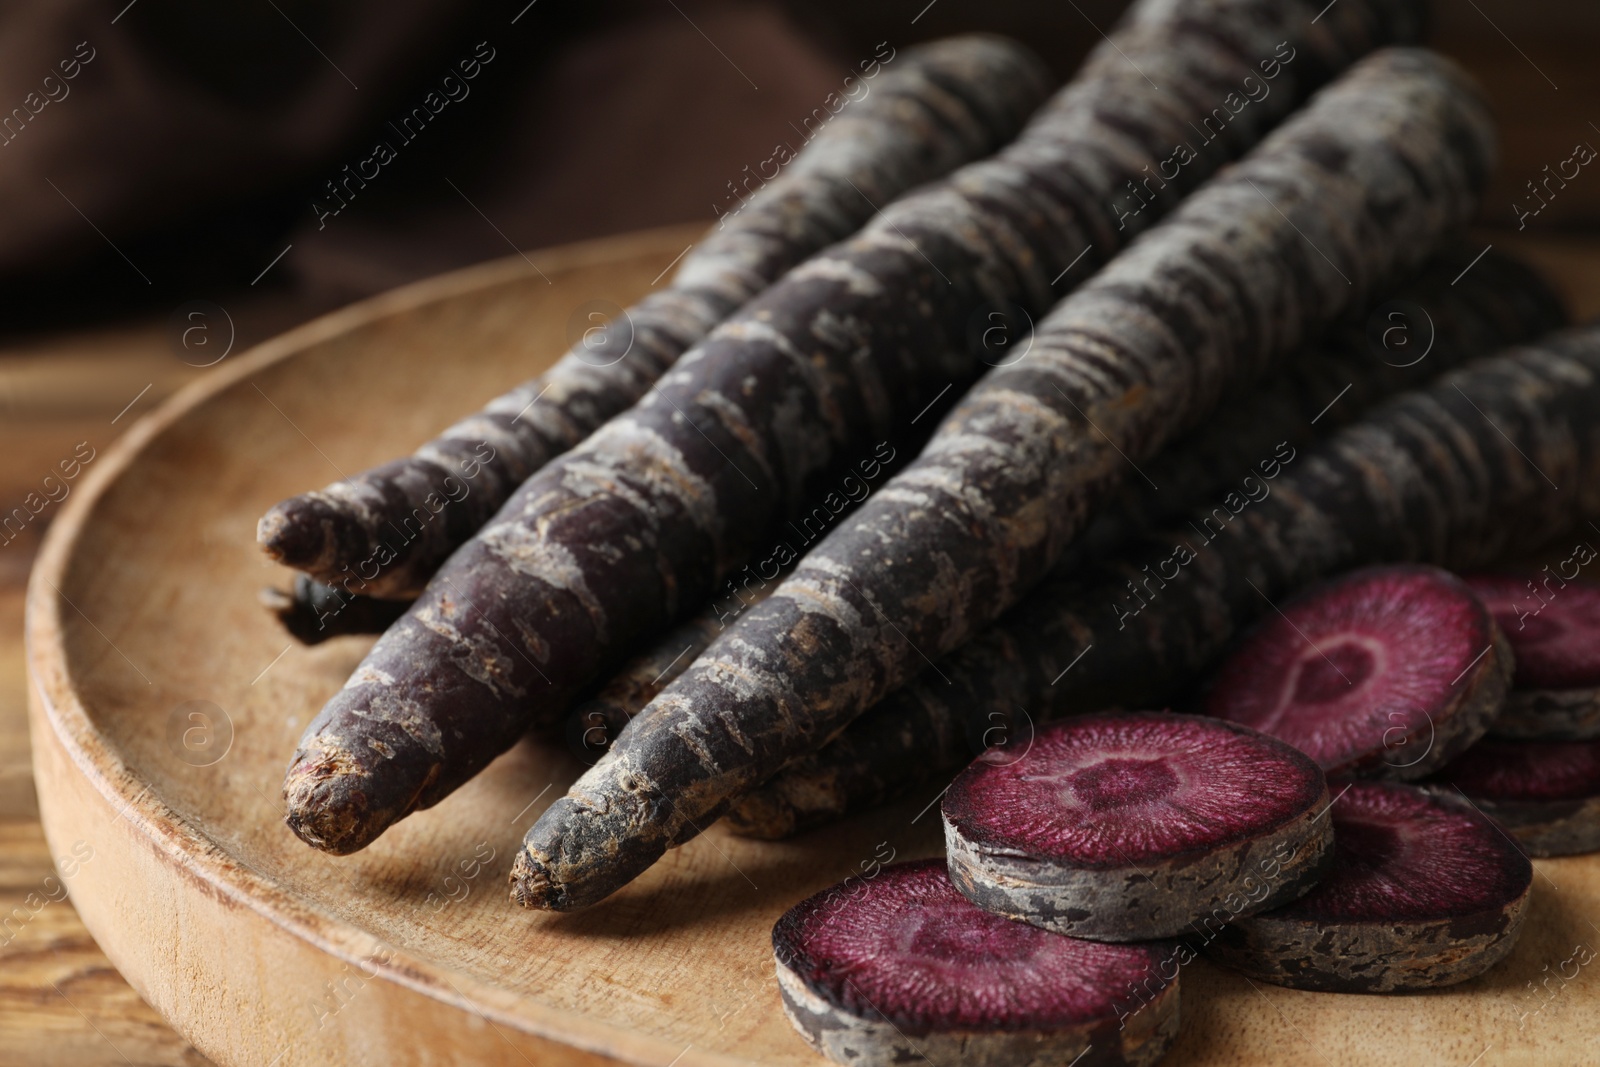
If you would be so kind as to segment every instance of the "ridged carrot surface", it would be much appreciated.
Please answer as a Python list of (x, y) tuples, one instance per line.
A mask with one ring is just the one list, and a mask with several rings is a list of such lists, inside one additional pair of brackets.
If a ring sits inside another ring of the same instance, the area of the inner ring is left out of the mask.
[(1249, 158), (1223, 173), (1040, 322), (1027, 356), (990, 372), (947, 417), (920, 456), (805, 558), (780, 589), (743, 617), (629, 725), (611, 749), (531, 830), (514, 867), (514, 894), (523, 904), (558, 909), (584, 906), (614, 891), (787, 763), (820, 747), (870, 705), (989, 623), (1044, 577), (1108, 491), (1177, 434), (1198, 424), (1228, 387), (1266, 371), (1340, 316), (1364, 305), (1375, 288), (1396, 283), (1470, 217), (1494, 159), (1492, 122), (1474, 86), (1452, 63), (1422, 49), (1390, 49), (1365, 60), (1271, 136)]
[(1234, 510), (1203, 508), (1083, 573), (1055, 575), (994, 626), (865, 714), (825, 748), (794, 763), (743, 801), (730, 817), (735, 828), (758, 837), (781, 837), (897, 796), (910, 786), (964, 765), (996, 712), (1005, 719), (988, 740), (1025, 742), (1026, 724), (1106, 706), (1143, 707), (1176, 698), (1228, 648), (1239, 631), (1306, 583), (1356, 565), (1387, 561), (1429, 562), (1452, 568), (1477, 568), (1505, 555), (1530, 551), (1600, 516), (1600, 439), (1593, 428), (1600, 411), (1600, 327), (1573, 330), (1450, 373), (1424, 389), (1401, 395), (1286, 464), (1265, 498)]
[[(642, 641), (697, 606), (734, 570), (769, 543), (786, 518), (809, 507), (949, 391), (953, 396), (983, 369), (988, 318), (999, 304), (1016, 314), (1036, 315), (1202, 179), (1249, 146), (1318, 83), (1378, 43), (1416, 33), (1420, 4), (1346, 0), (1317, 22), (1310, 3), (1275, 0), (1146, 0), (1008, 149), (890, 205), (855, 237), (803, 263), (719, 326), (631, 409), (525, 482), (500, 513), (439, 572), (412, 609), (383, 636), (348, 684), (313, 722), (285, 778), (288, 825), (313, 846), (340, 853), (362, 847), (408, 811), (438, 802), (533, 725), (558, 722), (569, 700)], [(1461, 153), (1439, 145), (1431, 112), (1400, 129), (1426, 175)], [(1378, 198), (1400, 197), (1399, 228), (1373, 245), (1434, 243), (1426, 227), (1408, 226), (1412, 191), (1396, 173)], [(1442, 186), (1426, 221), (1457, 220), (1462, 194)], [(1468, 154), (1479, 152), (1478, 131), (1466, 122), (1457, 131)], [(1174, 144), (1201, 144), (1178, 165)], [(1136, 197), (1149, 171), (1149, 202)]]

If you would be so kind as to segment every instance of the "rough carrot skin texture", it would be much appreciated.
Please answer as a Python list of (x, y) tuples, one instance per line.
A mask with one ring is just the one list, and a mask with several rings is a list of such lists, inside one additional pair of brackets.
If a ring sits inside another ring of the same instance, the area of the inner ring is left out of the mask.
[[(574, 755), (587, 765), (593, 765), (632, 718), (651, 702), (658, 693), (677, 677), (728, 627), (711, 606), (668, 630), (652, 647), (628, 660), (594, 695), (575, 705), (568, 719), (567, 740)], [(764, 599), (776, 585), (770, 584), (743, 594), (736, 610), (745, 610)]]
[[(1004, 152), (891, 204), (857, 236), (809, 260), (740, 310), (685, 356), (638, 405), (524, 483), (493, 522), (457, 553), (313, 723), (285, 780), (288, 823), (308, 844), (339, 853), (360, 848), (409, 811), (436, 803), (542, 719), (557, 723), (568, 701), (643, 638), (671, 623), (769, 540), (785, 516), (834, 488), (846, 466), (878, 461), (873, 445), (915, 431), (918, 412), (982, 370), (984, 349), (967, 338), (997, 301), (1041, 313), (1064, 288), (1294, 106), (1316, 82), (1377, 43), (1418, 30), (1415, 4), (1346, 0), (1313, 27), (1314, 4), (1274, 0), (1144, 0), (1129, 22)], [(1135, 216), (1116, 194), (1197, 134), (1210, 100), (1221, 104), (1267, 61), (1278, 62), (1271, 93), (1244, 108)]]
[[(1238, 471), (1263, 482), (1254, 466), (1285, 442), (1297, 450), (1359, 417), (1377, 401), (1465, 361), (1557, 329), (1567, 322), (1561, 298), (1536, 272), (1513, 257), (1491, 250), (1463, 277), (1474, 252), (1460, 249), (1436, 256), (1418, 280), (1371, 314), (1348, 323), (1266, 382), (1236, 389), (1217, 405), (1227, 417), (1213, 420), (1166, 448), (1143, 469), (1160, 492), (1139, 478), (1124, 484), (1056, 569), (1116, 551), (1134, 533), (1180, 519), (1186, 510), (1237, 487)], [(574, 707), (568, 721), (568, 741), (576, 756), (591, 766), (630, 719), (695, 660), (726, 627), (710, 609), (670, 629), (654, 646), (631, 658), (594, 695)], [(264, 590), (262, 600), (294, 637), (310, 646), (343, 634), (382, 634), (408, 604), (351, 595), (299, 574), (288, 591)], [(821, 786), (803, 783), (801, 768), (787, 770), (730, 812), (729, 823), (759, 837), (771, 834), (770, 825), (799, 827), (789, 815), (774, 822), (754, 816), (760, 810), (784, 811), (789, 805), (763, 795), (770, 790), (816, 792)], [(740, 611), (766, 598), (769, 583), (729, 601), (726, 612)], [(1000, 724), (1003, 713), (977, 731), (999, 737), (1013, 726)], [(826, 750), (799, 762), (803, 766), (826, 758)]]
[[(1359, 418), (1383, 398), (1508, 345), (1533, 340), (1567, 324), (1562, 299), (1537, 272), (1514, 258), (1491, 250), (1463, 276), (1476, 251), (1458, 248), (1434, 257), (1420, 276), (1391, 300), (1343, 325), (1263, 383), (1234, 390), (1218, 406), (1223, 415), (1169, 446), (1143, 469), (1163, 488), (1158, 494), (1141, 480), (1123, 486), (1104, 516), (1096, 519), (1082, 540), (1098, 535), (1112, 549), (1139, 530), (1154, 529), (1213, 497), (1241, 489), (1240, 478), (1255, 477), (1247, 492), (1272, 481), (1255, 468), (1287, 442), (1297, 450)], [(670, 629), (653, 647), (629, 660), (594, 696), (573, 707), (568, 726), (568, 743), (587, 766), (595, 763), (623, 727), (700, 655), (726, 626), (708, 611)], [(770, 790), (813, 792), (825, 787), (803, 780), (802, 768), (826, 759), (830, 746), (783, 772), (728, 813), (729, 824), (760, 837), (769, 833), (746, 827), (743, 813), (791, 806), (762, 796)], [(1000, 740), (1019, 728), (1002, 708), (996, 715), (969, 722), (967, 741)], [(729, 614), (745, 611), (766, 598), (775, 583), (768, 583), (728, 601)], [(1073, 568), (1078, 562), (1065, 556), (1054, 570)], [(782, 817), (783, 835), (794, 831), (794, 820)], [(1403, 320), (1388, 319), (1388, 310), (1402, 310)], [(854, 725), (841, 739), (855, 735)]]
[[(1473, 265), (1480, 248), (1454, 247), (1435, 256), (1419, 277), (1398, 292), (1380, 296), (1373, 307), (1352, 318), (1266, 380), (1235, 388), (1217, 404), (1217, 416), (1174, 442), (1141, 468), (1148, 480), (1136, 475), (1127, 477), (1057, 566), (1114, 552), (1136, 531), (1155, 529), (1180, 519), (1190, 510), (1229, 491), (1258, 492), (1262, 477), (1257, 464), (1272, 457), (1281, 444), (1297, 450), (1355, 420), (1384, 397), (1419, 385), (1453, 367), (1512, 344), (1529, 341), (1567, 325), (1568, 318), (1561, 298), (1537, 272), (1510, 256), (1491, 250)], [(1241, 480), (1254, 476), (1257, 482), (1246, 487)]]
[(876, 468), (876, 478), (860, 477), (845, 488), (857, 491), (849, 496), (819, 504), (812, 514), (786, 523), (789, 536), (760, 558), (749, 563), (728, 578), (720, 591), (698, 612), (666, 631), (654, 644), (626, 661), (594, 694), (575, 705), (567, 721), (568, 746), (579, 760), (591, 767), (604, 753), (620, 731), (739, 617), (764, 600), (778, 586), (809, 543), (823, 535), (835, 515), (848, 515), (859, 502), (904, 464), (910, 450), (902, 447), (888, 464), (872, 461), (862, 469), (864, 474)]
[(1014, 136), (1052, 88), (1049, 75), (1032, 51), (1001, 38), (975, 35), (919, 46), (880, 64), (864, 93), (815, 130), (811, 143), (736, 213), (730, 212), (686, 257), (669, 287), (651, 293), (587, 342), (580, 342), (546, 373), (498, 397), (411, 455), (277, 505), (259, 522), (258, 539), (269, 556), (349, 592), (394, 599), (414, 598), (449, 554), (487, 522), (526, 478), (632, 404), (688, 349), (720, 321), (806, 257), (856, 231), (882, 203), (994, 151)]
[[(1269, 496), (1224, 522), (1205, 508), (1113, 558), (1076, 574), (1057, 572), (994, 626), (873, 708), (822, 750), (793, 763), (729, 814), (734, 829), (759, 837), (782, 837), (893, 798), (922, 781), (953, 772), (973, 758), (972, 745), (993, 712), (1023, 708), (1034, 722), (1109, 706), (1139, 706), (1173, 700), (1225, 651), (1240, 629), (1309, 582), (1361, 564), (1411, 560), (1466, 570), (1533, 549), (1600, 516), (1600, 329), (1591, 325), (1470, 365), (1419, 391), (1404, 394), (1288, 463)], [(1025, 722), (1007, 725), (1011, 741), (1026, 733)], [(1176, 566), (1180, 547), (1193, 552), (1193, 561)]]
[(1262, 370), (1408, 270), (1469, 216), (1493, 158), (1491, 122), (1475, 90), (1450, 62), (1419, 50), (1389, 50), (1364, 62), (1268, 139), (1256, 153), (1203, 189), (1041, 322), (1027, 357), (992, 371), (956, 407), (918, 458), (806, 557), (789, 580), (736, 624), (626, 729), (611, 751), (533, 826), (513, 868), (515, 896), (527, 905), (562, 909), (590, 904), (613, 891), (787, 763), (817, 748), (935, 657), (961, 643), (1042, 579), (1097, 501), (1125, 470), (1203, 417), (1228, 385)]

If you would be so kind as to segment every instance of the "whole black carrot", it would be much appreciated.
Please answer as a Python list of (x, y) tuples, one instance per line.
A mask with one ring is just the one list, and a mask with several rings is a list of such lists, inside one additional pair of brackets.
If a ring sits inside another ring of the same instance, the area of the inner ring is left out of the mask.
[[(995, 625), (881, 702), (821, 750), (791, 764), (729, 813), (735, 831), (777, 838), (893, 798), (930, 777), (948, 776), (972, 758), (970, 741), (1026, 744), (1026, 724), (1111, 705), (1137, 706), (1174, 700), (1228, 648), (1239, 630), (1310, 581), (1364, 563), (1413, 560), (1466, 569), (1537, 548), (1600, 516), (1600, 436), (1600, 327), (1590, 325), (1471, 365), (1413, 393), (1404, 394), (1285, 464), (1266, 497), (1239, 510), (1205, 509), (1080, 574), (1056, 573)], [(1421, 760), (1426, 752), (1395, 749), (1394, 766)]]
[[(642, 639), (698, 603), (800, 509), (836, 496), (894, 455), (873, 453), (874, 444), (915, 432), (919, 415), (981, 370), (992, 315), (1042, 312), (1068, 286), (1296, 104), (1308, 88), (1377, 42), (1415, 33), (1419, 7), (1390, 0), (1346, 0), (1321, 18), (1302, 0), (1142, 0), (1115, 36), (1009, 149), (895, 203), (857, 236), (795, 269), (699, 343), (637, 406), (527, 481), (494, 520), (440, 571), (416, 605), (381, 639), (348, 685), (313, 721), (285, 780), (289, 826), (313, 846), (340, 853), (360, 849), (406, 812), (437, 803), (534, 724), (557, 721), (568, 700)], [(1451, 215), (1458, 193), (1440, 188), (1441, 214)]]
[(258, 539), (270, 557), (350, 593), (394, 599), (414, 598), (441, 563), (499, 509), (524, 479), (639, 398), (677, 358), (719, 321), (809, 255), (857, 230), (883, 202), (993, 151), (1012, 138), (1050, 90), (1049, 75), (1030, 50), (998, 37), (968, 36), (911, 48), (898, 57), (884, 45), (842, 97), (831, 93), (823, 121), (811, 117), (802, 136), (811, 139), (796, 156), (785, 144), (774, 159), (788, 164), (774, 177), (740, 175), (738, 204), (685, 258), (670, 286), (647, 296), (618, 320), (592, 330), (552, 369), (498, 397), (409, 456), (278, 504), (259, 522)]
[(1421, 50), (1389, 50), (1364, 62), (1268, 139), (1254, 155), (1210, 184), (1041, 322), (1026, 359), (995, 369), (956, 406), (919, 458), (806, 557), (789, 580), (743, 618), (627, 727), (608, 755), (539, 819), (513, 867), (514, 893), (523, 904), (558, 909), (584, 906), (617, 889), (785, 764), (821, 746), (859, 713), (998, 615), (1043, 577), (1108, 488), (1177, 432), (1198, 422), (1225, 389), (1304, 344), (1310, 332), (1365, 303), (1372, 286), (1390, 284), (1470, 216), (1494, 152), (1490, 120), (1474, 89), (1451, 63)]

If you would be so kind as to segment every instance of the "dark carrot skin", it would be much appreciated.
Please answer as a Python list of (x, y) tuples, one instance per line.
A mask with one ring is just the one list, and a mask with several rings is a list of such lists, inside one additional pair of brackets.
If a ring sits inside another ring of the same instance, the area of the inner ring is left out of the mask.
[[(362, 847), (395, 820), (448, 794), (533, 725), (558, 722), (568, 702), (637, 644), (701, 602), (799, 510), (836, 493), (845, 473), (889, 462), (873, 445), (918, 434), (917, 415), (981, 371), (985, 349), (967, 337), (975, 323), (980, 337), (996, 302), (1039, 313), (1105, 255), (1260, 134), (1315, 83), (1379, 41), (1416, 31), (1417, 7), (1409, 3), (1345, 0), (1313, 27), (1313, 5), (1299, 0), (1144, 0), (1128, 25), (1003, 153), (899, 200), (855, 237), (801, 265), (740, 310), (685, 356), (638, 405), (528, 480), (497, 517), (441, 569), (417, 604), (379, 641), (352, 681), (314, 721), (285, 780), (288, 823), (308, 844), (341, 854)], [(1269, 95), (1245, 107), (1142, 208), (1116, 192), (1170, 155), (1178, 138), (1196, 139), (1206, 101), (1226, 99), (1270, 61), (1277, 75)]]
[[(1237, 472), (1250, 471), (1284, 442), (1296, 450), (1356, 419), (1382, 398), (1469, 360), (1557, 329), (1567, 322), (1560, 298), (1536, 272), (1510, 256), (1491, 250), (1463, 277), (1473, 251), (1457, 250), (1436, 257), (1420, 278), (1377, 312), (1348, 324), (1265, 383), (1241, 388), (1218, 404), (1224, 415), (1172, 444), (1143, 469), (1163, 490), (1158, 493), (1141, 480), (1124, 485), (1055, 569), (1070, 568), (1087, 555), (1108, 555), (1136, 532), (1181, 518), (1185, 509), (1234, 488)], [(764, 581), (750, 589), (731, 589), (725, 598), (664, 634), (654, 646), (628, 660), (596, 694), (572, 708), (567, 727), (568, 746), (588, 766), (597, 761), (623, 726), (698, 657), (738, 613), (765, 598), (773, 584)], [(288, 591), (264, 590), (263, 600), (294, 637), (309, 645), (345, 634), (380, 634), (405, 611), (406, 603), (349, 595), (299, 574)], [(781, 774), (730, 812), (729, 823), (760, 837), (775, 832), (763, 826), (802, 826), (808, 823), (791, 815), (761, 820), (753, 812), (788, 808), (771, 793), (818, 797), (830, 793), (807, 768), (827, 761), (832, 745)], [(1004, 710), (970, 727), (968, 741), (1007, 734)]]
[(1040, 322), (1027, 357), (992, 371), (956, 407), (918, 458), (806, 557), (789, 580), (744, 617), (628, 726), (611, 751), (530, 829), (513, 870), (515, 896), (526, 905), (562, 910), (592, 903), (621, 886), (788, 762), (815, 750), (917, 670), (970, 637), (1044, 577), (1095, 505), (1128, 469), (1204, 417), (1226, 388), (1261, 372), (1408, 271), (1471, 214), (1494, 155), (1491, 121), (1473, 87), (1452, 63), (1420, 50), (1389, 50), (1365, 61), (1272, 135), (1251, 157), (1223, 174)]
[(592, 696), (575, 705), (568, 719), (567, 740), (572, 753), (586, 765), (592, 765), (602, 757), (618, 734), (655, 696), (686, 669), (727, 627), (728, 620), (764, 599), (776, 585), (767, 583), (747, 591), (738, 591), (722, 604), (715, 603), (668, 630), (654, 645), (630, 659)]
[(523, 480), (634, 403), (688, 349), (720, 321), (803, 259), (856, 231), (882, 203), (994, 151), (1013, 137), (1050, 91), (1050, 76), (1030, 50), (1002, 38), (969, 35), (871, 59), (872, 80), (856, 80), (855, 100), (838, 104), (836, 119), (806, 127), (813, 140), (771, 181), (741, 176), (747, 190), (755, 180), (757, 193), (722, 219), (685, 258), (669, 287), (650, 293), (620, 319), (590, 333), (548, 372), (505, 393), (413, 454), (274, 506), (260, 522), (257, 538), (270, 557), (350, 593), (393, 599), (413, 599), (448, 556), (496, 513)]
[(792, 563), (833, 524), (842, 520), (862, 499), (904, 464), (906, 450), (901, 450), (871, 478), (864, 471), (854, 498), (817, 505), (811, 513), (790, 521), (783, 538), (727, 579), (722, 589), (698, 612), (666, 631), (658, 640), (623, 664), (593, 695), (577, 703), (568, 718), (566, 733), (569, 748), (582, 763), (593, 766), (621, 730), (740, 616), (765, 599), (792, 568)]
[(1419, 385), (1464, 362), (1567, 326), (1568, 318), (1560, 296), (1534, 270), (1514, 258), (1492, 249), (1473, 265), (1480, 248), (1458, 246), (1436, 256), (1418, 279), (1330, 332), (1329, 336), (1266, 380), (1237, 388), (1218, 403), (1216, 417), (1175, 441), (1142, 468), (1150, 482), (1136, 476), (1124, 481), (1058, 566), (1117, 550), (1129, 535), (1175, 522), (1193, 508), (1241, 486), (1240, 481), (1283, 443), (1299, 449), (1353, 421), (1384, 397)]
[[(1456, 248), (1434, 258), (1420, 276), (1375, 312), (1346, 324), (1267, 381), (1236, 390), (1218, 405), (1223, 415), (1166, 448), (1144, 470), (1164, 488), (1159, 494), (1142, 481), (1126, 486), (1084, 535), (1114, 548), (1133, 533), (1178, 518), (1188, 508), (1237, 488), (1239, 471), (1264, 483), (1254, 464), (1286, 443), (1300, 449), (1359, 417), (1384, 398), (1496, 350), (1545, 335), (1568, 322), (1560, 296), (1535, 271), (1510, 256), (1490, 250), (1463, 276), (1476, 252)], [(569, 746), (588, 765), (593, 765), (625, 725), (703, 652), (727, 625), (716, 610), (691, 617), (621, 668), (596, 695), (573, 708), (568, 727)], [(773, 584), (765, 584), (724, 601), (720, 614), (729, 621), (766, 597)], [(968, 742), (1014, 730), (1003, 709), (994, 718), (968, 724)], [(728, 816), (736, 824), (741, 810), (756, 805), (764, 787)], [(791, 787), (808, 795), (827, 788), (797, 780)], [(1055, 569), (1063, 571), (1077, 562), (1065, 556)], [(799, 762), (823, 760), (828, 749)], [(787, 771), (772, 782), (775, 789), (789, 776)], [(1402, 310), (1402, 319), (1387, 318), (1391, 310)]]
[[(1205, 509), (1080, 574), (1058, 572), (988, 631), (939, 662), (941, 676), (927, 670), (857, 720), (825, 748), (794, 762), (729, 813), (733, 829), (752, 836), (783, 837), (894, 798), (923, 781), (947, 777), (972, 758), (974, 741), (1026, 742), (1026, 724), (1109, 706), (1142, 706), (1175, 700), (1227, 650), (1240, 630), (1305, 584), (1361, 564), (1413, 561), (1466, 570), (1536, 549), (1600, 516), (1600, 435), (1600, 329), (1591, 325), (1470, 365), (1420, 390), (1402, 395), (1286, 464), (1268, 497), (1224, 521)], [(1193, 561), (1175, 568), (1179, 547), (1193, 552)]]
[(272, 588), (263, 590), (260, 596), (261, 603), (276, 616), (289, 633), (304, 644), (315, 645), (334, 637), (352, 634), (379, 634), (394, 623), (408, 608), (409, 602), (350, 595), (302, 574), (296, 574), (288, 591)]

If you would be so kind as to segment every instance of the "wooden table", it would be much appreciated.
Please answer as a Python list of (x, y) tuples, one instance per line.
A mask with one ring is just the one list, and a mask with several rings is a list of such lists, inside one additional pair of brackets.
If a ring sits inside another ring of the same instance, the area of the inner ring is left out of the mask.
[[(125, 1065), (195, 1065), (209, 1062), (171, 1030), (118, 975), (80, 923), (69, 902), (49, 900), (60, 893), (38, 817), (30, 765), (26, 718), (27, 685), (22, 637), (23, 589), (37, 535), (31, 528), (22, 539), (0, 548), (0, 1065), (22, 1067)], [(162, 398), (201, 371), (186, 367), (168, 350), (163, 323), (135, 323), (96, 333), (64, 336), (26, 347), (11, 346), (0, 358), (0, 500), (8, 511), (83, 440), (98, 450)], [(149, 386), (125, 415), (121, 409)]]
[[(0, 1065), (190, 1065), (208, 1062), (176, 1034), (116, 974), (65, 901), (50, 901), (52, 861), (37, 820), (28, 752), (21, 595), (38, 530), (30, 529), (25, 537), (0, 549)], [(164, 396), (205, 371), (183, 365), (169, 349), (164, 321), (154, 320), (0, 347), (0, 510), (8, 510), (81, 441), (99, 450)], [(1443, 46), (1467, 62), (1485, 84), (1506, 125), (1506, 156), (1494, 193), (1514, 195), (1516, 175), (1534, 175), (1545, 163), (1565, 158), (1553, 148), (1583, 138), (1591, 114), (1600, 122), (1600, 106), (1593, 106), (1596, 75), (1582, 41), (1519, 35), (1515, 45), (1488, 31), (1452, 33)], [(1525, 255), (1559, 283), (1580, 319), (1600, 315), (1600, 237), (1542, 229), (1484, 228), (1484, 242)], [(1566, 219), (1593, 218), (1600, 203), (1600, 174), (1594, 174), (1561, 206)]]

